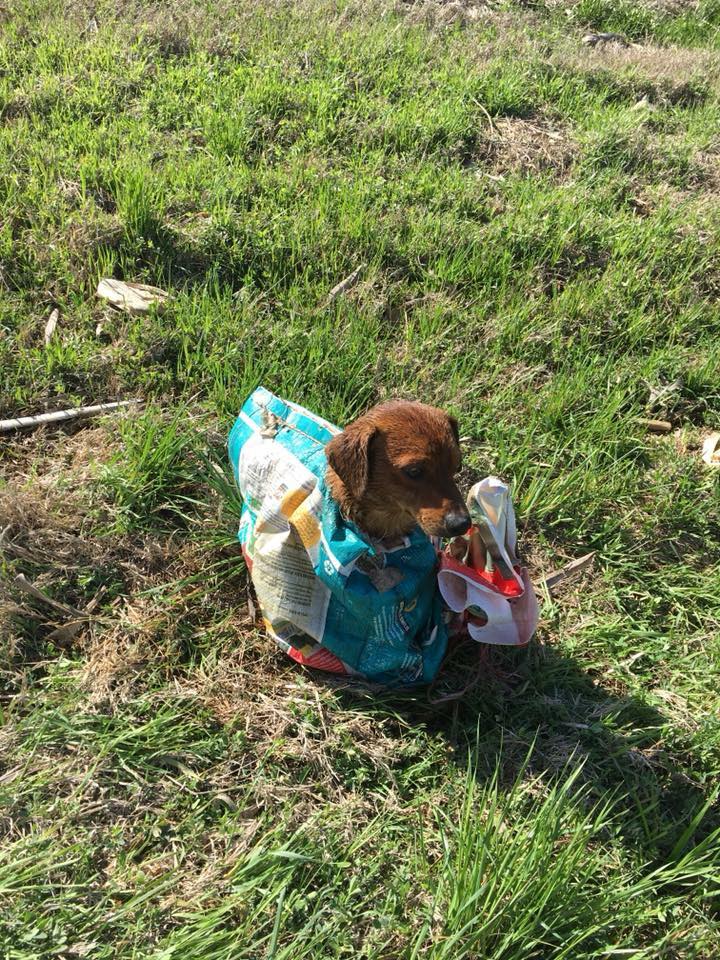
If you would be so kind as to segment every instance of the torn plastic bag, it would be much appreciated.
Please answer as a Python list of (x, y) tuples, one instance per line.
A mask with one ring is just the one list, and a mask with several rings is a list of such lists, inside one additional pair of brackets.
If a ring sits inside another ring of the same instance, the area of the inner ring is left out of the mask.
[(467, 550), (468, 564), (446, 552), (442, 554), (438, 582), (440, 592), (449, 609), (462, 617), (463, 623), (472, 639), (480, 642), (499, 645), (523, 645), (529, 642), (536, 629), (539, 615), (537, 598), (527, 572), (520, 564), (516, 556), (517, 542), (515, 514), (508, 486), (492, 475), (471, 488), (467, 501), (473, 523)]

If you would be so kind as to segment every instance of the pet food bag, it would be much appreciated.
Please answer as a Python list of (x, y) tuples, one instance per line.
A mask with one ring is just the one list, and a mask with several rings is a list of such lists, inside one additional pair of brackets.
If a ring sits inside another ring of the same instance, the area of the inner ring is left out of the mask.
[(447, 632), (437, 580), (437, 548), (420, 528), (393, 543), (373, 541), (342, 516), (325, 483), (325, 445), (339, 429), (300, 406), (282, 400), (260, 386), (246, 401), (229, 437), (229, 455), (244, 503), (238, 534), (267, 630), (289, 655), (302, 664), (387, 685), (406, 686), (431, 683), (437, 673), (447, 648)]

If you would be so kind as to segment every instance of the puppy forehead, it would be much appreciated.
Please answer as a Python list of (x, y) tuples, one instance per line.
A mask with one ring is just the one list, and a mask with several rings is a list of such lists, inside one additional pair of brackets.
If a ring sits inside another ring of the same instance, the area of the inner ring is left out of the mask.
[(414, 402), (398, 402), (382, 405), (373, 409), (369, 414), (373, 419), (377, 430), (384, 436), (386, 448), (390, 456), (409, 463), (416, 459), (422, 459), (443, 456), (450, 456), (458, 449), (454, 433), (448, 415), (438, 408)]

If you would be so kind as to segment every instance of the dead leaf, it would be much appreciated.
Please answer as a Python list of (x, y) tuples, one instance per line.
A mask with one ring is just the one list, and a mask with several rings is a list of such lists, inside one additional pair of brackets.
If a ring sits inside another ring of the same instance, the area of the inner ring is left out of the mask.
[(60, 312), (58, 308), (54, 308), (51, 312), (44, 328), (44, 339), (46, 348), (50, 343), (58, 321), (60, 316)]
[(665, 402), (679, 393), (683, 387), (683, 380), (677, 377), (674, 381), (656, 386), (644, 381), (648, 387), (649, 395), (647, 404), (647, 408), (649, 412), (661, 405), (665, 405)]
[(107, 300), (114, 308), (136, 315), (148, 313), (154, 304), (160, 312), (164, 308), (170, 296), (168, 292), (153, 286), (136, 283), (127, 283), (107, 277), (99, 282), (96, 294), (99, 298)]
[(227, 793), (223, 792), (218, 792), (212, 800), (217, 805), (223, 805), (234, 814), (238, 809), (237, 805)]
[(59, 626), (54, 629), (48, 634), (47, 639), (53, 641), (62, 646), (69, 645), (75, 637), (86, 624), (86, 620), (74, 620)]

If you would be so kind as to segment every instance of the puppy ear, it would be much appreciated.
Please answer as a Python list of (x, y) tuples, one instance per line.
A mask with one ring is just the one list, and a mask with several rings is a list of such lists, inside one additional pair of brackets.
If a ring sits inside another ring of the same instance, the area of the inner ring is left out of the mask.
[(449, 423), (455, 439), (459, 447), (460, 443), (460, 439), (459, 428), (458, 420), (452, 416), (448, 416)]
[(325, 450), (328, 463), (342, 481), (351, 498), (355, 500), (362, 496), (367, 486), (369, 474), (370, 444), (376, 432), (375, 425), (361, 420), (351, 424), (342, 432), (336, 436), (326, 445)]

